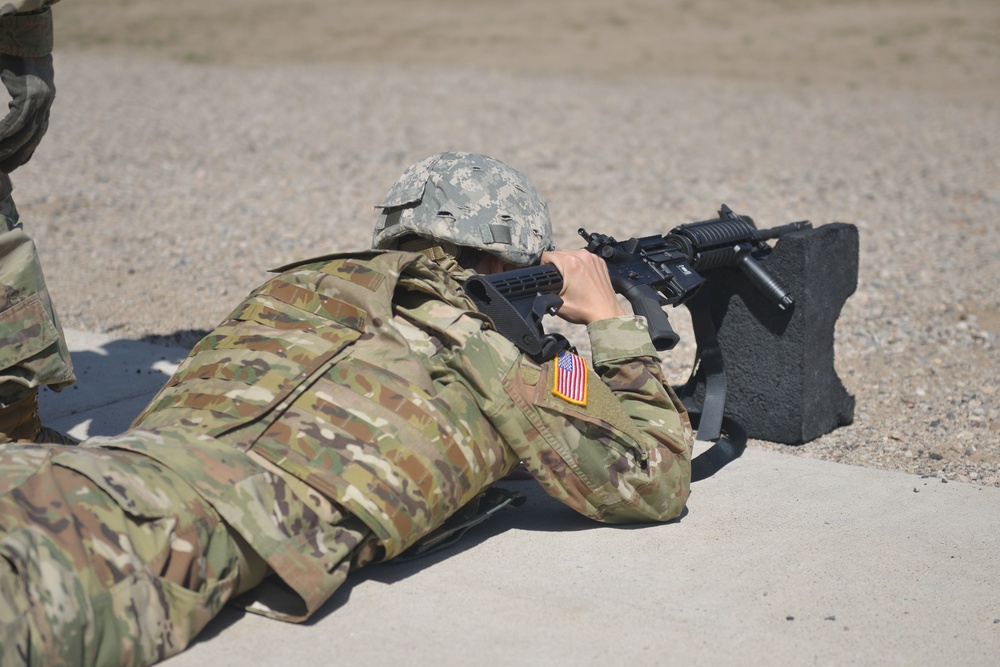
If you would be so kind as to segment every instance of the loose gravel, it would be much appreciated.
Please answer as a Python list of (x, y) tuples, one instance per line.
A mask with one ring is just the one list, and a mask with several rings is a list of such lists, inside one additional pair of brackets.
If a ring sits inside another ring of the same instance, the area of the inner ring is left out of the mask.
[[(797, 448), (752, 441), (751, 445), (793, 454), (994, 486), (1000, 485), (1000, 424), (998, 404), (1000, 157), (1000, 108), (989, 96), (967, 99), (895, 90), (842, 90), (650, 76), (609, 80), (557, 75), (522, 76), (437, 66), (293, 65), (246, 69), (81, 54), (57, 55), (58, 97), (47, 138), (31, 163), (14, 174), (16, 203), (37, 243), (64, 326), (134, 339), (168, 340), (186, 346), (217, 322), (275, 266), (308, 256), (368, 247), (374, 205), (408, 164), (440, 150), (472, 150), (492, 155), (524, 171), (549, 201), (561, 246), (580, 247), (574, 231), (581, 226), (623, 237), (666, 231), (680, 223), (712, 217), (722, 201), (766, 227), (806, 218), (819, 225), (839, 220), (858, 225), (861, 241), (859, 289), (846, 303), (836, 331), (836, 367), (857, 405), (854, 423)], [(673, 380), (684, 381), (694, 348), (685, 313), (670, 315), (685, 340), (664, 362)]]

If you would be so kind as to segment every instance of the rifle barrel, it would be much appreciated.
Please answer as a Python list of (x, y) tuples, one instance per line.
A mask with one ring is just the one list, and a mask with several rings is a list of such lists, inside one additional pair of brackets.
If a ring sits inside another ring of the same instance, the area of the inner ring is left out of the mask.
[(777, 238), (785, 234), (812, 228), (812, 224), (809, 220), (804, 220), (764, 230), (759, 230), (756, 235), (758, 240), (763, 241)]

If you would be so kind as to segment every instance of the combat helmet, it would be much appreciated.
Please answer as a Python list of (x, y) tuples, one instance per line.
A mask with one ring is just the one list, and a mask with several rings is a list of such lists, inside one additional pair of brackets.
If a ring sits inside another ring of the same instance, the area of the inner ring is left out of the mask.
[(394, 185), (383, 202), (376, 207), (381, 210), (373, 233), (372, 248), (395, 249), (402, 238), (413, 235), (483, 250), (517, 266), (527, 266), (538, 262), (543, 251), (553, 249), (551, 223), (546, 203), (524, 175), (518, 171), (488, 156), (463, 152), (443, 152), (425, 159), (409, 167)]

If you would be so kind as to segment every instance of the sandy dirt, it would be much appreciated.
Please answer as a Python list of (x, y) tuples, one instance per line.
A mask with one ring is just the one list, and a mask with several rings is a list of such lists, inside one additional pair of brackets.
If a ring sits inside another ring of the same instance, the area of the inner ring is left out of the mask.
[(506, 72), (549, 73), (603, 77), (674, 75), (746, 81), (767, 81), (790, 87), (824, 86), (927, 90), (958, 95), (996, 96), (1000, 91), (1000, 5), (990, 0), (615, 0), (505, 0), (339, 0), (293, 0), (279, 3), (262, 0), (181, 0), (164, 4), (145, 0), (64, 0), (57, 9), (59, 45), (63, 49), (102, 53), (162, 57), (181, 62), (246, 66), (317, 62), (463, 65)]

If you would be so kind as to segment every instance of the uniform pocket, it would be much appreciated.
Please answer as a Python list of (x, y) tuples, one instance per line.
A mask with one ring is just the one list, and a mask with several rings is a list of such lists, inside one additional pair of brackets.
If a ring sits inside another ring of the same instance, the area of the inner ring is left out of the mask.
[(45, 309), (40, 294), (35, 294), (10, 306), (0, 313), (0, 369), (9, 368), (39, 353), (58, 341), (58, 334)]
[(159, 462), (141, 455), (87, 447), (89, 448), (64, 450), (53, 457), (52, 464), (71, 469), (85, 476), (111, 497), (118, 506), (133, 517), (150, 520), (163, 518), (176, 512), (175, 502), (176, 494), (166, 492), (161, 488), (165, 483), (169, 483), (173, 478)]

